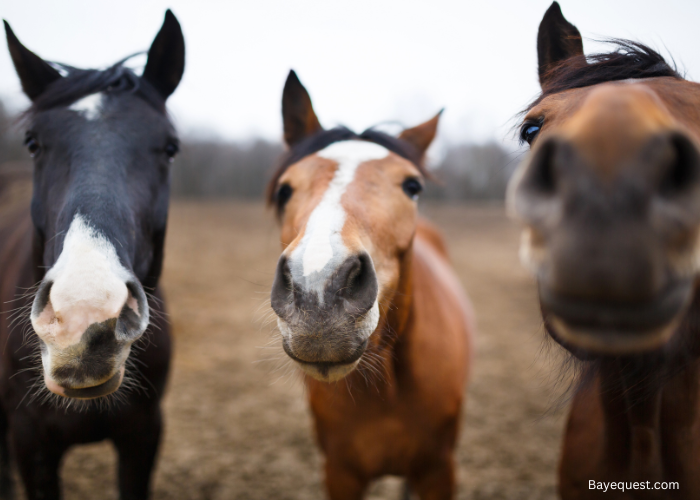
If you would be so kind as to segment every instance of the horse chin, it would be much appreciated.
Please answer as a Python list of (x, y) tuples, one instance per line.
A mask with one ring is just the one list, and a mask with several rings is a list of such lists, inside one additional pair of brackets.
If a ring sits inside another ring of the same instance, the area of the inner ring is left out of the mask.
[(324, 360), (324, 357), (319, 358), (315, 352), (312, 358), (303, 359), (299, 353), (295, 353), (290, 345), (290, 343), (286, 337), (283, 341), (283, 348), (286, 353), (300, 368), (307, 375), (321, 382), (335, 382), (340, 380), (350, 374), (359, 364), (368, 344), (368, 339), (361, 342), (354, 351), (347, 356), (340, 359), (336, 359), (332, 361)]
[(680, 323), (680, 319), (676, 319), (665, 325), (649, 330), (631, 332), (627, 330), (608, 327), (597, 328), (589, 326), (584, 327), (571, 325), (558, 316), (552, 315), (547, 318), (551, 334), (562, 344), (568, 348), (594, 355), (608, 356), (631, 355), (654, 351), (661, 349), (669, 342)]
[(682, 322), (693, 296), (692, 287), (685, 282), (669, 287), (653, 300), (642, 304), (617, 305), (603, 302), (591, 303), (568, 298), (563, 298), (540, 288), (540, 297), (549, 332), (555, 340), (574, 353), (598, 356), (634, 355), (663, 349), (671, 340)]
[(96, 385), (88, 387), (63, 387), (45, 374), (45, 384), (48, 390), (55, 394), (66, 398), (82, 400), (89, 400), (104, 397), (117, 391), (121, 385), (125, 372), (125, 367), (123, 364), (115, 374), (105, 381)]
[(301, 363), (297, 361), (297, 364), (304, 373), (318, 381), (327, 383), (336, 382), (342, 379), (354, 371), (360, 361), (359, 359), (351, 363), (345, 364), (334, 364), (331, 366), (325, 363)]

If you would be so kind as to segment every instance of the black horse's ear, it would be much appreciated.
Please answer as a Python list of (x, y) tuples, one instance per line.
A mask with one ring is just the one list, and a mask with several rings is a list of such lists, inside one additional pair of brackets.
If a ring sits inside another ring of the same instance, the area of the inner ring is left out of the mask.
[(310, 97), (307, 91), (301, 83), (294, 70), (290, 70), (283, 90), (282, 109), (285, 142), (291, 147), (306, 138), (323, 129), (314, 111)]
[(22, 88), (26, 95), (33, 101), (41, 95), (48, 85), (61, 78), (59, 72), (38, 56), (23, 46), (15, 35), (7, 21), (3, 20), (4, 24), (9, 51), (14, 65), (21, 82)]
[(169, 97), (174, 91), (180, 82), (184, 71), (185, 59), (185, 43), (180, 24), (170, 9), (165, 12), (164, 22), (148, 53), (147, 63), (142, 76), (147, 81), (156, 88), (163, 98)]
[(548, 72), (561, 62), (572, 57), (584, 55), (581, 35), (577, 28), (565, 19), (558, 3), (554, 1), (545, 14), (540, 24), (537, 38), (538, 68), (539, 79), (542, 87), (546, 87)]
[(440, 116), (444, 110), (440, 110), (433, 118), (417, 126), (403, 130), (399, 135), (399, 138), (408, 142), (414, 146), (422, 158), (434, 139), (436, 134)]

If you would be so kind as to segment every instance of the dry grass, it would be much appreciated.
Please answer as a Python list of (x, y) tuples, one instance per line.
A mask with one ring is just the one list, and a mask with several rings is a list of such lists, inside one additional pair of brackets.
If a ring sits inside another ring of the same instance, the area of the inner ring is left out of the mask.
[[(265, 360), (281, 356), (280, 348), (265, 348), (275, 328), (265, 324), (268, 295), (279, 250), (275, 222), (259, 203), (177, 203), (173, 206), (163, 280), (175, 336), (175, 363), (165, 404), (167, 427), (154, 487), (154, 498), (195, 500), (224, 499), (322, 499), (321, 460), (314, 444), (303, 388), (292, 371), (285, 376), (285, 360)], [(478, 348), (459, 447), (459, 499), (554, 499), (557, 457), (564, 420), (563, 412), (550, 412), (557, 363), (541, 355), (542, 335), (533, 285), (517, 261), (518, 232), (498, 207), (430, 206), (425, 211), (445, 232), (457, 271), (474, 304), (479, 320)], [(107, 443), (73, 449), (66, 459), (63, 474), (67, 500), (91, 498), (116, 499), (114, 453)], [(387, 480), (372, 487), (371, 499), (398, 499), (399, 481)]]

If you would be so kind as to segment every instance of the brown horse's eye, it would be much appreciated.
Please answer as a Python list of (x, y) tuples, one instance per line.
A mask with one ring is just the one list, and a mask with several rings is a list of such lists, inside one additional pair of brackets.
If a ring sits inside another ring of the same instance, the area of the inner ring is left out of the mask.
[(539, 133), (541, 129), (542, 125), (542, 120), (534, 122), (535, 121), (527, 121), (521, 126), (520, 133), (520, 139), (521, 143), (526, 142), (531, 145), (534, 140)]
[(417, 200), (419, 196), (423, 189), (422, 183), (416, 178), (407, 178), (402, 184), (402, 188), (405, 193), (413, 200)]
[(34, 158), (40, 150), (40, 146), (38, 142), (34, 136), (27, 134), (25, 138), (24, 145), (29, 150), (30, 157)]
[(293, 193), (293, 189), (290, 185), (285, 183), (279, 187), (275, 196), (275, 199), (278, 210), (281, 211), (287, 203), (291, 197)]

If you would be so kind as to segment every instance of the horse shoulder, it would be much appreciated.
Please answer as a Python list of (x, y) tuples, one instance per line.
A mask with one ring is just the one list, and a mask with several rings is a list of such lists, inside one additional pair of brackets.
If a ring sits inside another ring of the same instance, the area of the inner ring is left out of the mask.
[(460, 405), (473, 357), (473, 338), (475, 330), (474, 312), (471, 304), (448, 260), (446, 247), (438, 231), (423, 221), (419, 226), (413, 248), (413, 308), (407, 334), (410, 362), (416, 380), (434, 397), (442, 399), (444, 403)]
[(442, 235), (437, 228), (424, 218), (419, 218), (418, 221), (416, 231), (416, 238), (429, 245), (439, 254), (444, 258), (449, 260), (449, 255), (446, 244)]

